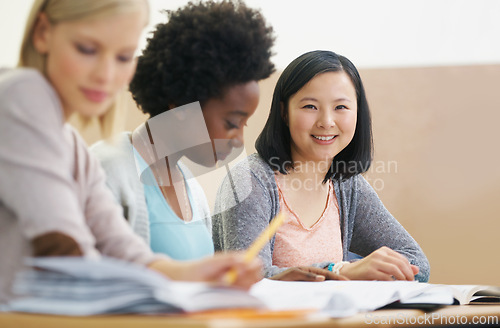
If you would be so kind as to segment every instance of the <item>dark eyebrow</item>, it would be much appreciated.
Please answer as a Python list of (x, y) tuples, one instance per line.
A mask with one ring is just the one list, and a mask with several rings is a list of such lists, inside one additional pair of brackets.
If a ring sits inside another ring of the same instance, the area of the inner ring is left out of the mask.
[[(318, 100), (316, 98), (312, 97), (305, 97), (301, 99), (300, 102), (305, 101), (313, 101), (318, 102)], [(336, 101), (334, 102), (353, 102), (350, 99), (346, 98), (339, 98), (334, 100)]]
[(318, 102), (319, 101), (315, 98), (311, 97), (305, 97), (299, 100), (301, 101), (299, 102), (304, 101), (314, 101)]
[(352, 102), (350, 99), (346, 98), (339, 98), (335, 100), (338, 102)]

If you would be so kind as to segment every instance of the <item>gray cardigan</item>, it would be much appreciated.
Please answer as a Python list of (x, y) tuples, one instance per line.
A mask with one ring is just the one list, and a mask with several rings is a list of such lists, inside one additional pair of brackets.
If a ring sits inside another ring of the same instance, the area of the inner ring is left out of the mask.
[[(246, 249), (280, 210), (278, 191), (273, 170), (258, 154), (253, 154), (233, 168), (223, 182), (218, 192), (215, 207), (216, 214), (213, 218), (213, 234), (215, 250), (237, 250)], [(342, 235), (343, 257), (346, 261), (349, 251), (360, 255), (364, 257), (381, 247), (386, 246), (398, 252), (407, 257), (411, 264), (418, 266), (420, 270), (415, 279), (424, 282), (428, 281), (430, 272), (430, 265), (425, 255), (419, 245), (385, 207), (374, 190), (360, 174), (351, 178), (341, 182), (335, 181), (334, 186), (339, 205)], [(265, 276), (269, 277), (285, 270), (272, 265), (272, 256), (274, 241), (274, 237), (260, 253), (265, 269)], [(322, 267), (328, 266), (328, 261), (311, 265)], [(235, 200), (242, 195), (247, 195), (242, 199)], [(230, 208), (225, 204), (237, 204)]]

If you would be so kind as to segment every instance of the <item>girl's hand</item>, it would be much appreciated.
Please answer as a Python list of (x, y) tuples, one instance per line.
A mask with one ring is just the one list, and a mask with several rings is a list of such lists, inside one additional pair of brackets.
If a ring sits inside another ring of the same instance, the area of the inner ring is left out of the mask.
[(345, 276), (336, 274), (330, 271), (323, 269), (315, 267), (304, 267), (293, 267), (286, 270), (269, 278), (273, 280), (292, 281), (313, 281), (336, 280), (349, 280)]
[(262, 264), (259, 258), (247, 263), (245, 262), (243, 253), (235, 252), (230, 253), (222, 253), (209, 257), (194, 261), (159, 260), (150, 264), (149, 268), (159, 272), (174, 280), (195, 281), (201, 281), (214, 283), (218, 285), (227, 285), (226, 278), (226, 274), (231, 270), (237, 271), (237, 277), (232, 286), (244, 289), (248, 289), (255, 283), (262, 279)]
[(341, 274), (353, 280), (380, 280), (384, 281), (399, 280), (413, 281), (415, 276), (419, 271), (418, 267), (410, 264), (406, 257), (395, 251), (389, 248), (384, 246), (373, 252), (366, 257), (358, 261), (350, 263), (344, 265), (340, 271)]

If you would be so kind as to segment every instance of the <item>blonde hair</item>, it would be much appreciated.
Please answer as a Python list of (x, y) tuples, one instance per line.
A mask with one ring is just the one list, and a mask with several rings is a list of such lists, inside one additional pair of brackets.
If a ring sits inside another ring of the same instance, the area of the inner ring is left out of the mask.
[[(100, 18), (109, 15), (134, 11), (145, 6), (149, 14), (148, 0), (50, 0), (35, 0), (28, 17), (20, 49), (18, 67), (27, 67), (36, 69), (45, 75), (45, 69), (46, 63), (45, 56), (41, 54), (36, 50), (32, 41), (33, 33), (39, 16), (42, 12), (46, 14), (49, 21), (54, 24), (66, 21)], [(80, 131), (91, 124), (98, 124), (101, 135), (106, 138), (112, 135), (123, 128), (124, 121), (124, 106), (121, 106), (120, 99), (128, 97), (124, 92), (118, 98), (108, 111), (101, 116), (93, 119), (74, 114), (72, 121)]]

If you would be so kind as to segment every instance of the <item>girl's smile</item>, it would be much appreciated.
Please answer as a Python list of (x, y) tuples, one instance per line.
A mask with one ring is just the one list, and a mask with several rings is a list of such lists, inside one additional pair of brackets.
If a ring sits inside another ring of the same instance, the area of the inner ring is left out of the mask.
[(319, 144), (326, 145), (333, 143), (337, 135), (310, 135), (312, 136), (314, 141)]

